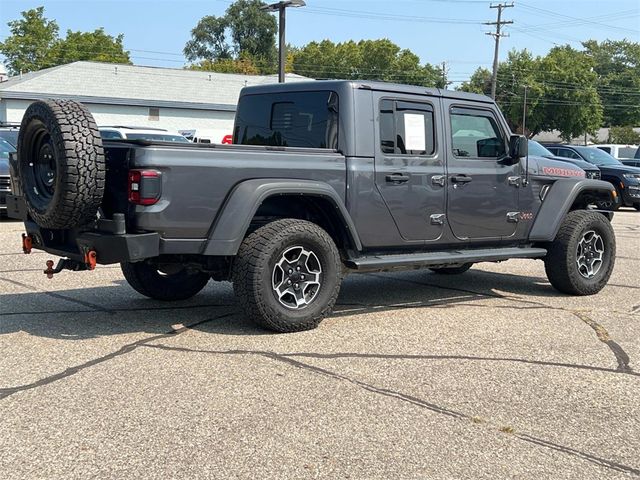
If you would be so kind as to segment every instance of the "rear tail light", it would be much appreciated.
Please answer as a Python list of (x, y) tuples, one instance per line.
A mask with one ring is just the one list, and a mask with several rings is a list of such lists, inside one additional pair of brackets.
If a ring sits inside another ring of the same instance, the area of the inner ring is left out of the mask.
[(155, 170), (130, 170), (128, 176), (128, 198), (129, 202), (139, 205), (153, 205), (160, 199), (162, 187), (161, 177), (161, 173)]
[(233, 144), (233, 136), (231, 135), (225, 135), (222, 140), (222, 144)]

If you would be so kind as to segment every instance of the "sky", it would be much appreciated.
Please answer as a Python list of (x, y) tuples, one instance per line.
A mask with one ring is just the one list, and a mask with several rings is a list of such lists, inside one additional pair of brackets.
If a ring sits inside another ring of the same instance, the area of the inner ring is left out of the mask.
[[(307, 7), (287, 9), (287, 42), (299, 46), (315, 40), (329, 39), (335, 42), (350, 40), (388, 38), (403, 48), (408, 48), (418, 55), (422, 62), (440, 65), (445, 61), (449, 78), (455, 85), (469, 78), (478, 66), (491, 67), (494, 48), (494, 39), (484, 33), (495, 28), (482, 23), (496, 20), (496, 9), (490, 9), (491, 1), (478, 0), (306, 0)], [(0, 40), (4, 40), (10, 33), (6, 22), (19, 18), (21, 11), (44, 5), (46, 18), (57, 20), (61, 33), (68, 29), (86, 31), (102, 27), (111, 35), (124, 34), (124, 43), (135, 64), (181, 68), (185, 65), (182, 50), (198, 20), (205, 15), (222, 15), (232, 2), (228, 0), (0, 0)], [(555, 45), (568, 44), (578, 48), (583, 40), (627, 39), (640, 42), (640, 0), (515, 0), (515, 6), (504, 10), (503, 19), (515, 21), (504, 28), (509, 37), (501, 39), (500, 59), (504, 59), (509, 50), (526, 48), (537, 55), (543, 55)]]

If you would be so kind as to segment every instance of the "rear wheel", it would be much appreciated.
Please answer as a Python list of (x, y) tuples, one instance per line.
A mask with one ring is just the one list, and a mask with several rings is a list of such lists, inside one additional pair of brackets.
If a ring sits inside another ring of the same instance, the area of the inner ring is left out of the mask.
[(121, 268), (125, 278), (132, 288), (143, 295), (158, 300), (169, 301), (184, 300), (192, 297), (201, 291), (207, 284), (209, 280), (209, 274), (201, 272), (191, 272), (181, 265), (175, 264), (153, 264), (145, 262), (127, 263), (121, 263)]
[(86, 107), (76, 102), (67, 100), (47, 100), (32, 103), (27, 109), (22, 120), (18, 141), (18, 174), (29, 215), (40, 226), (52, 229), (66, 229), (84, 225), (95, 218), (103, 197), (105, 184), (105, 163), (102, 142), (95, 121)]
[(464, 273), (470, 269), (473, 265), (473, 263), (466, 263), (459, 266), (452, 267), (430, 268), (431, 271), (437, 274), (450, 275), (455, 275)]
[(255, 231), (244, 240), (234, 261), (233, 272), (234, 291), (247, 315), (257, 323), (269, 329), (280, 332), (296, 332), (315, 328), (332, 309), (338, 295), (342, 277), (342, 263), (337, 247), (326, 231), (311, 222), (293, 219), (283, 219), (268, 224)]
[(545, 259), (545, 269), (549, 280), (554, 287), (561, 292), (576, 295), (590, 295), (599, 292), (606, 284), (612, 272), (615, 262), (616, 243), (613, 229), (605, 216), (595, 212), (579, 211), (574, 211), (567, 214), (554, 241), (548, 246), (548, 253)]

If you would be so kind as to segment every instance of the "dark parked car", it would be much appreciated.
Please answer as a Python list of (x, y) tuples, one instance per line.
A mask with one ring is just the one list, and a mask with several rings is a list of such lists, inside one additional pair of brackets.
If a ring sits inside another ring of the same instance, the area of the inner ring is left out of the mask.
[(19, 124), (8, 123), (4, 123), (0, 122), (0, 138), (6, 141), (11, 144), (14, 148), (17, 147), (17, 142), (19, 131)]
[(7, 208), (6, 205), (6, 196), (11, 193), (10, 183), (9, 154), (16, 151), (14, 147), (8, 142), (0, 138), (0, 216), (6, 215)]
[(602, 179), (613, 184), (617, 191), (619, 200), (618, 206), (632, 206), (640, 211), (640, 168), (635, 167), (624, 164), (610, 155), (599, 149), (590, 147), (573, 145), (555, 144), (544, 144), (545, 147), (555, 155), (575, 160), (583, 160), (595, 165), (600, 169), (601, 173)]
[(592, 179), (601, 179), (601, 174), (600, 169), (595, 165), (580, 159), (568, 158), (554, 155), (553, 153), (541, 144), (533, 140), (529, 140), (529, 154), (536, 156), (543, 157), (572, 164), (580, 168), (585, 171), (585, 177)]

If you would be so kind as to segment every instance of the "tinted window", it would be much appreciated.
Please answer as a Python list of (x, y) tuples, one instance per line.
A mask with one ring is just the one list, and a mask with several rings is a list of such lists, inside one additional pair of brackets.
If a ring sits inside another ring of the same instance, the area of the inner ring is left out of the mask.
[(190, 143), (188, 139), (180, 135), (163, 134), (135, 133), (127, 133), (127, 139), (131, 139), (133, 140), (137, 139), (146, 140), (150, 140), (181, 143)]
[(338, 129), (338, 98), (336, 92), (321, 91), (319, 92), (295, 92), (246, 95), (241, 98), (238, 107), (234, 131), (234, 144), (337, 149)]
[(120, 133), (116, 131), (104, 130), (100, 130), (100, 134), (102, 139), (122, 139), (123, 137)]
[(597, 165), (620, 165), (620, 161), (616, 159), (610, 155), (597, 148), (577, 146), (578, 147), (574, 147), (580, 154), (584, 159), (590, 163)]
[(486, 113), (463, 109), (453, 109), (451, 115), (452, 140), (453, 152), (456, 157), (483, 158), (498, 158), (506, 155), (506, 148), (504, 139), (494, 118)]
[(596, 147), (598, 148), (605, 152), (610, 154), (611, 152), (611, 148), (609, 147)]
[(434, 128), (434, 118), (433, 109), (430, 104), (423, 103), (388, 100), (382, 100), (380, 104), (380, 133), (381, 149), (383, 153), (417, 155), (432, 155), (435, 151)]
[(618, 154), (618, 158), (633, 158), (635, 153), (637, 149), (633, 147), (621, 147), (619, 150)]
[(557, 155), (561, 157), (572, 159), (581, 159), (581, 157), (577, 154), (571, 150), (565, 149), (558, 149), (557, 151)]
[(14, 146), (14, 148), (17, 144), (18, 136), (18, 130), (0, 130), (0, 139), (2, 139), (8, 142)]

